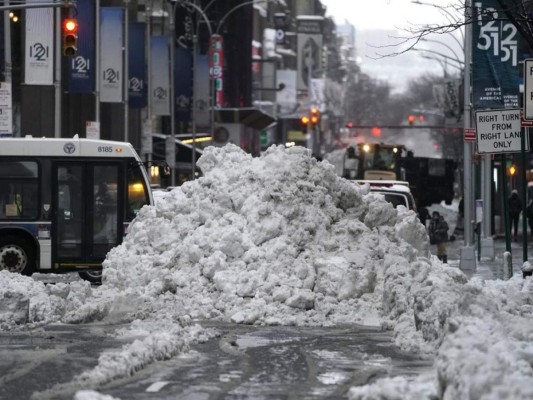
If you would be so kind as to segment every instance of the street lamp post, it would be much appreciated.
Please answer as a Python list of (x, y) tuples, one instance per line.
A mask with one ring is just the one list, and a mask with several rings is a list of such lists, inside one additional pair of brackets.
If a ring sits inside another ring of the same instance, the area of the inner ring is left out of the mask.
[[(463, 182), (464, 186), (463, 192), (464, 210), (464, 245), (460, 251), (460, 269), (465, 270), (476, 270), (476, 262), (475, 251), (473, 245), (473, 229), (472, 222), (474, 206), (472, 184), (472, 164), (471, 160), (472, 154), (472, 144), (468, 141), (464, 141), (464, 151), (463, 158), (464, 162), (463, 166), (464, 176)], [(465, 20), (466, 24), (465, 33), (465, 60), (464, 64), (465, 68), (464, 77), (464, 130), (471, 128), (471, 91), (470, 72), (472, 28), (471, 22), (472, 13), (471, 0), (465, 0)]]
[(174, 58), (175, 36), (175, 15), (177, 4), (177, 0), (170, 0), (171, 7), (169, 24), (170, 32), (170, 74), (169, 78), (170, 86), (169, 90), (170, 100), (170, 114), (171, 136), (174, 157), (171, 172), (171, 185), (176, 186), (176, 174), (175, 151), (176, 142), (175, 125), (175, 105), (174, 74), (175, 62)]
[[(233, 12), (242, 7), (252, 4), (265, 2), (269, 2), (271, 0), (250, 0), (237, 5), (229, 10), (220, 20), (217, 24), (215, 31), (213, 31), (211, 24), (206, 14), (206, 10), (210, 7), (215, 0), (213, 0), (203, 9), (197, 5), (195, 0), (182, 0), (181, 3), (191, 7), (199, 13), (205, 23), (208, 30), (210, 43), (209, 47), (211, 50), (212, 40), (214, 36), (219, 34), (220, 29), (226, 20)], [(196, 63), (197, 58), (196, 56), (197, 48), (198, 32), (194, 32), (193, 41), (194, 45), (193, 54), (193, 68), (194, 72), (193, 81), (193, 117), (192, 126), (193, 130), (192, 135), (192, 179), (195, 179), (196, 149), (196, 105), (196, 86), (195, 88), (197, 66)], [(214, 124), (215, 104), (214, 83), (212, 78), (210, 75), (209, 82), (210, 134), (214, 135)]]

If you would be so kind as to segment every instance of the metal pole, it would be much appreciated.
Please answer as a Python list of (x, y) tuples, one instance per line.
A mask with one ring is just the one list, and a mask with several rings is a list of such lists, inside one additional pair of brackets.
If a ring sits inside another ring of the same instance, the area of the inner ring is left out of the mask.
[(169, 91), (170, 95), (170, 114), (171, 134), (171, 138), (174, 151), (174, 161), (172, 166), (171, 185), (176, 187), (176, 172), (175, 153), (176, 145), (175, 122), (175, 104), (174, 81), (174, 71), (175, 65), (174, 58), (175, 36), (174, 14), (175, 12), (176, 3), (171, 7), (170, 16), (170, 75), (169, 79), (170, 85)]
[(129, 47), (129, 0), (124, 0), (125, 15), (124, 20), (124, 66), (123, 88), (124, 98), (124, 142), (129, 142), (129, 70), (128, 65), (129, 51), (128, 47)]
[[(152, 135), (152, 131), (153, 127), (152, 122), (152, 94), (151, 71), (151, 23), (152, 3), (151, 1), (149, 5), (147, 1), (146, 8), (146, 39), (145, 50), (146, 54), (147, 80), (147, 101), (146, 118), (147, 122), (146, 126), (148, 126), (150, 130), (149, 135)], [(152, 161), (153, 143), (150, 147), (150, 150), (147, 155), (147, 161)], [(143, 126), (143, 134), (147, 134), (144, 130)], [(152, 137), (150, 137), (150, 143), (152, 143)]]
[(95, 66), (96, 73), (95, 86), (95, 122), (100, 122), (100, 86), (101, 72), (100, 49), (100, 0), (96, 0), (95, 7), (96, 7), (95, 18), (96, 29), (95, 30), (95, 44), (96, 48), (95, 61), (96, 65)]
[[(198, 24), (197, 29), (193, 34), (193, 88), (192, 111), (192, 145), (191, 180), (195, 180), (195, 174), (196, 170), (195, 166), (196, 162), (196, 144), (197, 124), (196, 120), (197, 116), (197, 41)], [(210, 80), (209, 85), (211, 89), (211, 77), (209, 77)], [(214, 104), (211, 103), (211, 109)], [(211, 42), (210, 42), (209, 46), (211, 46)], [(210, 37), (209, 40), (211, 41)]]
[[(4, 76), (5, 82), (11, 83), (12, 79), (12, 68), (11, 45), (11, 21), (9, 15), (9, 9), (5, 8), (4, 12)], [(9, 0), (4, 0), (5, 7), (7, 7), (9, 6)]]
[(528, 132), (528, 128), (521, 128), (521, 169), (522, 191), (522, 216), (523, 246), (523, 262), (528, 261), (528, 252), (527, 243), (528, 233), (527, 214), (526, 210), (527, 204), (527, 178), (526, 176), (527, 160), (525, 148), (526, 148), (525, 136)]
[(507, 252), (511, 253), (510, 226), (510, 222), (508, 202), (507, 182), (506, 159), (506, 155), (501, 153), (501, 173), (502, 191), (503, 217), (505, 229), (506, 247)]
[(61, 9), (57, 8), (55, 11), (56, 31), (55, 46), (56, 51), (55, 52), (54, 75), (54, 91), (55, 93), (54, 98), (55, 102), (54, 113), (54, 135), (57, 139), (61, 137), (61, 90), (61, 18)]
[[(464, 270), (471, 270), (476, 268), (475, 251), (473, 245), (473, 236), (472, 215), (474, 206), (472, 186), (472, 147), (470, 142), (464, 141), (464, 178), (463, 182), (464, 186), (464, 245), (460, 251), (460, 268)], [(465, 0), (465, 58), (464, 65), (465, 69), (464, 76), (464, 129), (471, 128), (471, 89), (470, 76), (472, 25), (472, 17), (471, 0)]]
[[(4, 74), (4, 78), (5, 82), (11, 84), (12, 80), (12, 68), (11, 45), (11, 21), (9, 15), (9, 10), (5, 8), (4, 13)], [(13, 110), (13, 106), (12, 97), (13, 89), (11, 85), (10, 93), (11, 99), (12, 114), (11, 125), (11, 132), (13, 136), (15, 136), (13, 120), (14, 119)], [(9, 5), (9, 0), (3, 0), (6, 7)]]
[[(193, 33), (193, 87), (192, 110), (192, 142), (191, 146), (192, 150), (191, 160), (191, 180), (195, 180), (196, 170), (196, 153), (197, 115), (197, 46), (200, 21), (197, 19), (195, 31)], [(211, 57), (211, 35), (209, 38), (209, 46), (208, 57)], [(211, 90), (211, 76), (209, 76), (209, 90)], [(212, 111), (213, 104), (210, 100), (210, 114)], [(196, 0), (195, 0), (194, 4), (196, 7)]]
[(491, 222), (492, 214), (492, 159), (491, 154), (487, 154), (482, 157), (481, 177), (483, 206), (483, 217), (481, 223), (482, 238), (480, 239), (479, 254), (478, 260), (481, 257), (486, 257), (493, 260), (495, 256), (494, 247), (494, 241), (492, 237), (492, 220)]

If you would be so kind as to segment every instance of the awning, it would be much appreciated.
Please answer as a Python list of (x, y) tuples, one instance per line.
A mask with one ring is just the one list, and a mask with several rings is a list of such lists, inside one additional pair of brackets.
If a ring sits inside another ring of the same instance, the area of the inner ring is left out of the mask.
[(216, 123), (239, 123), (258, 130), (262, 130), (273, 124), (277, 120), (272, 116), (264, 112), (257, 108), (253, 107), (246, 108), (226, 108), (216, 109), (214, 117)]

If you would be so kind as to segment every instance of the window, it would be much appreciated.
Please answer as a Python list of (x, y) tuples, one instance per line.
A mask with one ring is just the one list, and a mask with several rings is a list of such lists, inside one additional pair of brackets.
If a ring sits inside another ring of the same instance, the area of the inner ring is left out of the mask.
[(34, 219), (38, 217), (39, 213), (38, 198), (39, 200), (39, 170), (37, 162), (27, 161), (0, 161), (0, 219)]
[(128, 170), (128, 196), (126, 208), (126, 220), (130, 221), (135, 218), (140, 209), (145, 205), (150, 204), (147, 195), (147, 189), (144, 184), (145, 180), (142, 173), (140, 165), (132, 165)]

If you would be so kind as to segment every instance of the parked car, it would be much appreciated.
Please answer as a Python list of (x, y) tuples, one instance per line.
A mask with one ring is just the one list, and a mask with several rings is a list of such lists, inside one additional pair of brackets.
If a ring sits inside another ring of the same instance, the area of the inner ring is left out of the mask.
[(359, 180), (355, 181), (360, 185), (364, 185), (368, 184), (370, 187), (370, 191), (374, 193), (378, 193), (383, 195), (385, 200), (392, 204), (395, 207), (402, 205), (411, 210), (417, 212), (416, 204), (413, 196), (410, 190), (409, 183), (405, 181), (387, 180)]

